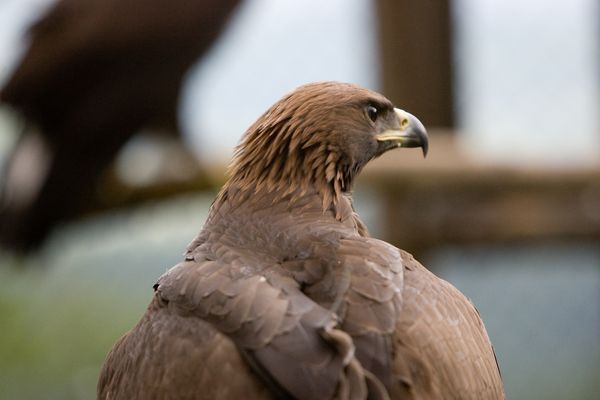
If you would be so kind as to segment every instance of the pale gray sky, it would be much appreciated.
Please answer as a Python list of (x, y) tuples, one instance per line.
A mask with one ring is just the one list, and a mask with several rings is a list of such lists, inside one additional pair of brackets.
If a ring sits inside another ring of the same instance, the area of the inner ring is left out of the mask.
[(457, 77), (457, 96), (459, 122), (464, 132), (463, 139), (470, 143), (465, 148), (481, 159), (509, 163), (523, 163), (559, 167), (583, 165), (600, 162), (600, 70), (598, 0), (549, 1), (545, 0), (455, 0)]

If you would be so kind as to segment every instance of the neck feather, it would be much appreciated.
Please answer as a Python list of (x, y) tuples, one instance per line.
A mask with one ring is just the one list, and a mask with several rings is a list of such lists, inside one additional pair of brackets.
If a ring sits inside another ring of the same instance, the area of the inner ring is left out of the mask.
[(250, 196), (257, 193), (274, 193), (273, 201), (281, 201), (292, 195), (303, 195), (310, 192), (316, 192), (321, 198), (323, 211), (332, 210), (338, 219), (341, 218), (339, 207), (343, 195), (350, 192), (353, 178), (357, 171), (347, 167), (336, 148), (329, 144), (305, 144), (301, 146), (295, 146), (289, 141), (282, 143), (275, 141), (266, 146), (266, 151), (258, 151), (255, 145), (237, 152), (229, 171), (230, 178), (221, 191), (217, 199), (217, 203), (223, 200), (232, 187)]

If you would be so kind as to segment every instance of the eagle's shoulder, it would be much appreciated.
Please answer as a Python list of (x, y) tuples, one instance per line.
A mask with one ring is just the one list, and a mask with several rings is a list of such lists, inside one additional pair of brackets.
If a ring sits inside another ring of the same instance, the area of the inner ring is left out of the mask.
[(350, 390), (378, 390), (377, 380), (364, 370), (354, 355), (354, 344), (352, 338), (338, 327), (338, 316), (329, 309), (322, 306), (306, 295), (291, 275), (275, 273), (273, 269), (266, 267), (261, 271), (251, 268), (242, 261), (226, 263), (221, 260), (200, 259), (201, 253), (196, 249), (195, 258), (178, 264), (161, 277), (156, 286), (156, 302), (173, 313), (206, 321), (235, 343), (252, 368), (275, 393), (290, 394), (297, 398), (315, 399), (332, 397), (343, 388)]

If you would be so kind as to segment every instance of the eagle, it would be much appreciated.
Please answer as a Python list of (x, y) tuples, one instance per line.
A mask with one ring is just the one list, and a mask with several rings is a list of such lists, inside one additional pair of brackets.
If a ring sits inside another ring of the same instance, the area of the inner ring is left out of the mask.
[(188, 68), (202, 56), (216, 39), (238, 4), (239, 0), (59, 0), (28, 30), (30, 45), (15, 70), (0, 91), (0, 102), (11, 106), (25, 118), (27, 126), (18, 141), (7, 165), (0, 200), (0, 243), (13, 250), (23, 252), (36, 248), (56, 224), (81, 214), (94, 199), (102, 175), (125, 143), (143, 128), (172, 134), (177, 132), (176, 111), (181, 86)]
[(424, 126), (415, 116), (397, 108), (383, 95), (350, 83), (320, 82), (302, 85), (274, 104), (246, 131), (230, 166), (229, 178), (213, 202), (204, 226), (187, 248), (183, 260), (158, 279), (151, 302), (138, 324), (115, 344), (102, 367), (97, 388), (98, 399), (461, 399), (503, 399), (504, 391), (495, 355), (481, 318), (472, 303), (452, 285), (431, 273), (408, 253), (371, 236), (352, 205), (352, 191), (355, 178), (369, 161), (389, 150), (401, 147), (421, 147), (425, 154), (429, 144)]

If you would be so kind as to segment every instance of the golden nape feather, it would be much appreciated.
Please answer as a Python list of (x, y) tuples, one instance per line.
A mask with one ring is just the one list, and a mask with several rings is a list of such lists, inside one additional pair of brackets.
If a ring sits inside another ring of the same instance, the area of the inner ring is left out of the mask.
[(230, 168), (230, 176), (212, 206), (204, 227), (188, 247), (184, 260), (158, 279), (151, 303), (141, 321), (112, 348), (103, 367), (98, 386), (98, 399), (257, 399), (280, 398), (309, 399), (499, 399), (505, 398), (495, 355), (481, 319), (472, 304), (454, 287), (432, 274), (407, 253), (371, 236), (352, 206), (351, 191), (355, 177), (370, 160), (397, 147), (428, 147), (424, 126), (413, 116), (396, 108), (384, 96), (354, 85), (334, 82), (320, 82), (299, 87), (271, 107), (246, 131)]

